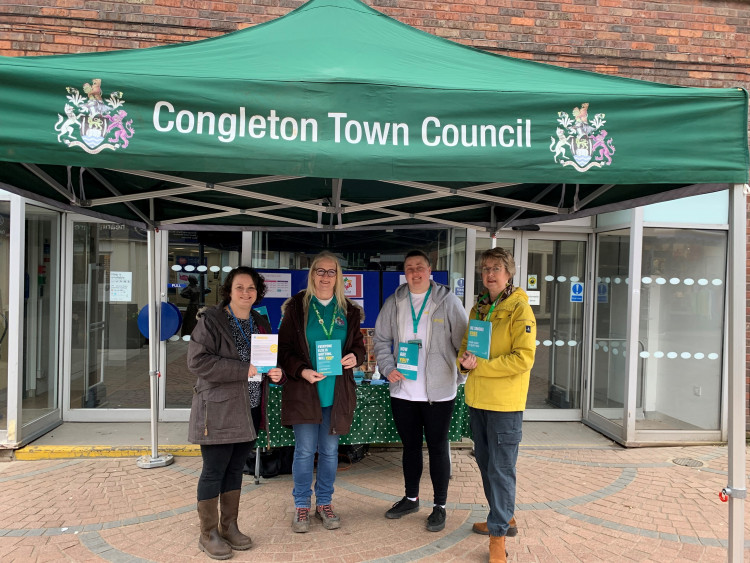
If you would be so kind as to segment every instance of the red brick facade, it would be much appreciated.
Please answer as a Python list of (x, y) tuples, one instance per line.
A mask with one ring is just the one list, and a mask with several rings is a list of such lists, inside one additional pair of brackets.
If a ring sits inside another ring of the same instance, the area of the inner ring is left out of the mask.
[[(686, 86), (750, 88), (750, 2), (737, 0), (675, 0), (671, 1), (615, 0), (458, 0), (454, 1), (406, 0), (366, 0), (374, 8), (405, 23), (453, 41), (505, 55), (591, 71)], [(303, 4), (302, 0), (108, 0), (31, 0), (23, 3), (6, 0), (0, 8), (0, 56), (43, 55), (147, 47), (210, 37), (272, 20)], [(750, 405), (750, 386), (745, 391)]]

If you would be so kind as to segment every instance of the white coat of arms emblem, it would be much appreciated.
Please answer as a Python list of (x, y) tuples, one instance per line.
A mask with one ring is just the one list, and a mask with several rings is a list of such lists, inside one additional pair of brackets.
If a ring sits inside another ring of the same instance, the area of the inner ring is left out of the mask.
[(54, 127), (58, 141), (70, 147), (78, 147), (91, 154), (96, 154), (105, 149), (116, 150), (120, 148), (127, 148), (130, 139), (134, 134), (132, 119), (127, 119), (127, 112), (121, 108), (124, 104), (123, 93), (118, 91), (111, 92), (106, 100), (102, 94), (102, 80), (96, 77), (91, 82), (83, 85), (83, 95), (74, 87), (67, 87), (67, 102), (64, 107), (64, 115), (58, 114), (58, 120)]
[(594, 167), (610, 166), (615, 149), (612, 139), (607, 137), (608, 133), (603, 127), (606, 122), (603, 113), (597, 114), (590, 120), (588, 114), (589, 102), (573, 109), (573, 115), (572, 119), (567, 112), (558, 112), (558, 120), (559, 125), (556, 129), (556, 136), (551, 137), (550, 151), (554, 154), (554, 161), (566, 166), (571, 166), (580, 172), (585, 172)]

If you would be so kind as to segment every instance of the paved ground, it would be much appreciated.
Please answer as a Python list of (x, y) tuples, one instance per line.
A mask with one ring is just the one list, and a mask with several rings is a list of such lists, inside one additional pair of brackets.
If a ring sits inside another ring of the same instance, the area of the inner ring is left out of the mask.
[[(560, 428), (583, 428), (570, 422), (537, 427), (528, 422), (518, 464), (517, 517), (520, 535), (507, 541), (510, 562), (627, 562), (727, 561), (727, 505), (720, 502), (717, 494), (727, 483), (727, 448), (717, 446), (623, 449), (602, 437), (566, 435), (566, 441), (553, 434)], [(195, 488), (201, 465), (200, 457), (176, 456), (174, 465), (156, 469), (138, 469), (134, 458), (79, 458), (0, 462), (0, 561), (154, 561), (158, 562), (209, 561), (197, 548), (198, 521), (195, 509)], [(237, 561), (459, 561), (486, 562), (488, 538), (471, 533), (471, 523), (486, 518), (486, 507), (479, 475), (469, 449), (455, 449), (446, 529), (438, 534), (425, 531), (431, 488), (426, 474), (422, 485), (423, 510), (400, 520), (386, 520), (382, 514), (403, 494), (399, 450), (377, 450), (356, 465), (340, 464), (333, 504), (342, 517), (342, 529), (327, 532), (315, 519), (308, 534), (294, 534), (290, 529), (292, 511), (290, 475), (280, 476), (255, 484), (250, 476), (244, 482), (239, 527), (254, 538), (255, 548), (234, 554)], [(685, 460), (700, 467), (675, 464), (673, 460)], [(750, 543), (746, 542), (746, 560), (750, 560)]]

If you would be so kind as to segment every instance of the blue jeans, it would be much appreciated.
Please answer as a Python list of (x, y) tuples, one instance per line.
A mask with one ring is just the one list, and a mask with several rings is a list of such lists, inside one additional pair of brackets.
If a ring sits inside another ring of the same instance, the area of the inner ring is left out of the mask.
[(516, 465), (522, 434), (523, 411), (505, 412), (483, 410), (469, 407), (470, 421), (474, 442), (475, 456), (480, 470), (485, 494), (490, 508), (487, 524), (491, 536), (506, 536), (508, 524), (515, 511), (516, 477)]
[(296, 508), (311, 508), (311, 492), (315, 455), (318, 452), (317, 476), (315, 484), (316, 505), (327, 505), (331, 503), (338, 463), (338, 453), (339, 435), (329, 435), (331, 411), (332, 407), (324, 407), (322, 411), (322, 424), (300, 424), (292, 426), (295, 436), (295, 448), (292, 468), (294, 485), (293, 494)]

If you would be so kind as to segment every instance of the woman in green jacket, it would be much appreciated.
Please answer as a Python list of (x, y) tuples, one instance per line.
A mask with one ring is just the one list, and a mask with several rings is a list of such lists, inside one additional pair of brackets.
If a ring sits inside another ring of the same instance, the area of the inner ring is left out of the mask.
[(516, 468), (518, 449), (522, 434), (522, 422), (536, 347), (536, 321), (526, 294), (521, 288), (514, 288), (512, 284), (515, 268), (513, 257), (501, 247), (485, 251), (481, 256), (482, 280), (487, 292), (477, 302), (470, 314), (470, 321), (478, 321), (482, 329), (491, 330), (487, 360), (467, 350), (470, 326), (459, 351), (459, 369), (468, 375), (465, 387), (465, 400), (469, 410), (476, 457), (490, 509), (486, 525), (478, 524), (479, 528), (486, 528), (490, 536), (490, 563), (506, 562), (505, 537), (515, 525), (513, 518), (515, 508)]

